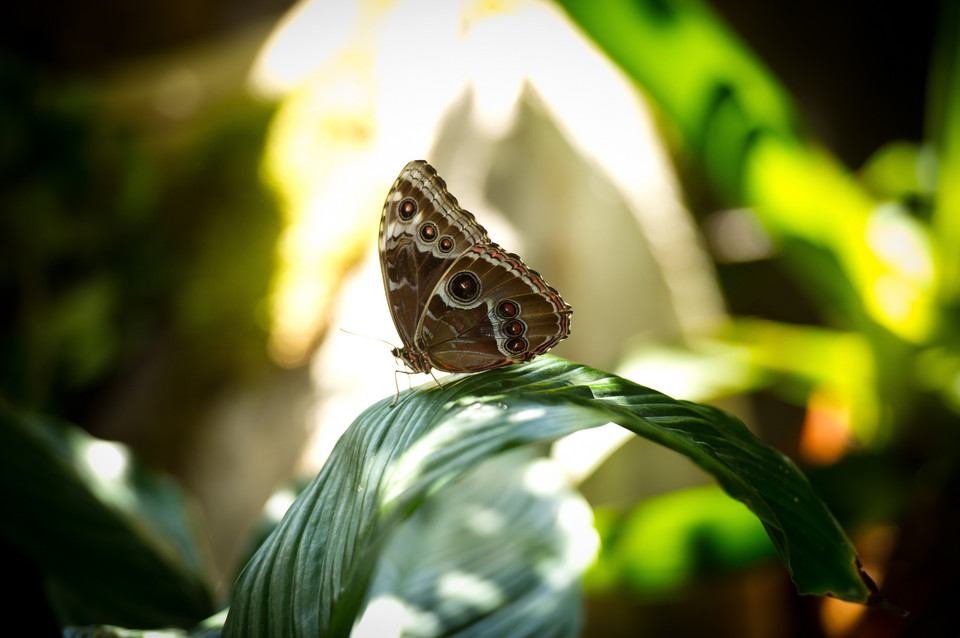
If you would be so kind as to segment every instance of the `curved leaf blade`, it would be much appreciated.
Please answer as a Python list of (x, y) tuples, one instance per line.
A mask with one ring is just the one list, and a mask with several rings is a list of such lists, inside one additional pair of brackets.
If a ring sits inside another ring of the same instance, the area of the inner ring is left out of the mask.
[(527, 446), (492, 458), (425, 501), (395, 532), (380, 557), (362, 617), (351, 634), (357, 638), (393, 635), (424, 636), (444, 635), (471, 636), (510, 635), (545, 636), (577, 636), (581, 623), (580, 576), (595, 559), (599, 542), (589, 505), (572, 487), (558, 464), (542, 457), (542, 451)]
[(377, 560), (394, 531), (424, 500), (488, 458), (517, 447), (551, 441), (578, 430), (614, 422), (685, 455), (713, 475), (730, 495), (745, 503), (759, 517), (801, 593), (830, 595), (855, 602), (876, 603), (870, 584), (858, 571), (856, 554), (848, 539), (801, 472), (786, 456), (757, 440), (738, 419), (713, 408), (676, 400), (613, 375), (546, 355), (529, 364), (446, 380), (444, 389), (429, 386), (404, 392), (398, 405), (390, 409), (388, 398), (366, 410), (347, 430), (325, 467), (246, 568), (239, 581), (223, 635), (346, 635), (360, 612)]

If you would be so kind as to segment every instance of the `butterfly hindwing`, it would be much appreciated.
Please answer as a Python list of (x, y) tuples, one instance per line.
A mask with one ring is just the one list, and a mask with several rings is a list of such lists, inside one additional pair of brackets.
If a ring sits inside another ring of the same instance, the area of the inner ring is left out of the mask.
[(452, 265), (427, 307), (418, 333), (417, 348), (425, 352), (432, 366), (445, 371), (478, 371), (529, 360), (550, 348), (569, 333), (571, 309), (562, 300), (556, 290), (547, 285), (538, 274), (525, 266), (516, 255), (504, 251), (495, 244), (477, 245), (469, 250)]

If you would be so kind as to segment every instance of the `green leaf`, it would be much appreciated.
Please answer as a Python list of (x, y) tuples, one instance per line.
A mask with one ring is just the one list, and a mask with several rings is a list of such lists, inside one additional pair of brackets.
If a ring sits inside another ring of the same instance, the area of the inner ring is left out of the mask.
[[(598, 3), (557, 0), (571, 18), (658, 105), (658, 113), (681, 133), (684, 145), (703, 168), (705, 177), (736, 206), (750, 206), (786, 254), (796, 253), (797, 279), (810, 282), (809, 290), (824, 309), (843, 312), (847, 321), (867, 321), (863, 328), (872, 329), (875, 323), (906, 341), (920, 344), (929, 338), (936, 325), (931, 257), (925, 228), (879, 202), (848, 174), (848, 170), (810, 137), (799, 123), (792, 100), (771, 72), (705, 3), (694, 0), (658, 0), (654, 2), (614, 0)], [(846, 292), (839, 308), (830, 294), (836, 279), (844, 280)], [(889, 228), (903, 229), (908, 243), (890, 239)], [(944, 222), (944, 235), (950, 240), (956, 222)], [(944, 220), (958, 218), (947, 205)], [(814, 250), (797, 250), (797, 244)]]
[[(239, 578), (223, 635), (347, 635), (362, 611), (377, 564), (399, 530), (401, 523), (442, 490), (486, 460), (517, 447), (548, 443), (575, 431), (614, 422), (685, 455), (713, 475), (728, 493), (746, 504), (757, 515), (801, 593), (830, 594), (846, 600), (875, 604), (880, 602), (866, 576), (860, 574), (853, 546), (803, 475), (787, 457), (756, 439), (735, 417), (713, 408), (676, 400), (616, 376), (545, 355), (533, 363), (445, 380), (443, 389), (432, 385), (404, 392), (394, 408), (388, 398), (366, 410), (344, 434), (321, 473), (294, 504), (277, 530), (260, 549)], [(460, 624), (465, 636), (471, 627), (464, 621)]]
[(573, 0), (557, 0), (558, 4), (585, 33), (632, 79), (641, 85), (681, 134), (684, 148), (694, 152), (716, 184), (729, 194), (741, 193), (745, 160), (757, 138), (769, 135), (790, 137), (799, 129), (794, 107), (783, 87), (745, 44), (706, 3), (693, 0), (660, 0), (656, 1), (610, 0), (600, 3), (586, 3)]
[(572, 489), (559, 465), (541, 457), (541, 451), (529, 446), (494, 457), (427, 499), (394, 533), (378, 562), (363, 615), (354, 632), (359, 636), (408, 635), (422, 636), (445, 635), (576, 635), (580, 622), (580, 576), (595, 558), (598, 541), (589, 504)]
[(656, 496), (645, 500), (627, 513), (601, 509), (597, 511), (597, 526), (601, 533), (603, 551), (585, 579), (585, 588), (592, 594), (612, 590), (632, 589), (649, 597), (672, 592), (705, 575), (726, 572), (770, 559), (775, 555), (774, 549), (757, 518), (738, 502), (728, 498), (716, 485), (703, 485)]
[(951, 308), (955, 314), (960, 302), (960, 186), (955, 177), (960, 169), (960, 8), (955, 3), (943, 2), (941, 6), (942, 13), (938, 22), (939, 30), (932, 62), (930, 93), (927, 100), (929, 107), (929, 136), (938, 154), (937, 194), (931, 221), (932, 236), (938, 248), (940, 287), (938, 291), (941, 303)]
[(43, 574), (45, 585), (62, 622), (76, 624), (102, 623), (137, 627), (190, 626), (214, 611), (204, 579), (195, 529), (187, 517), (183, 495), (175, 484), (149, 472), (134, 461), (123, 446), (97, 439), (72, 426), (18, 413), (0, 403), (0, 499), (7, 513), (0, 519), (0, 538), (30, 556)]

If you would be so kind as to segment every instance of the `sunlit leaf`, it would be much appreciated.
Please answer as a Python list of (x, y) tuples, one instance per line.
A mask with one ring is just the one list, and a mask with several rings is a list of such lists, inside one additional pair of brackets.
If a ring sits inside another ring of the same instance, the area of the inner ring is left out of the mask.
[(932, 222), (933, 236), (938, 245), (940, 288), (941, 301), (955, 310), (960, 300), (960, 186), (956, 177), (960, 169), (960, 72), (960, 8), (955, 3), (943, 2), (943, 14), (939, 20), (940, 30), (937, 48), (934, 55), (929, 94), (930, 115), (929, 132), (938, 154), (937, 194)]
[[(805, 133), (787, 93), (763, 63), (702, 1), (635, 2), (631, 0), (612, 0), (599, 4), (558, 0), (565, 10), (634, 81), (645, 89), (683, 136), (683, 147), (693, 154), (714, 186), (729, 197), (735, 206), (752, 206), (773, 237), (789, 247), (800, 242), (817, 248), (796, 262), (814, 295), (833, 277), (848, 279), (852, 293), (846, 301), (847, 320), (868, 318), (905, 340), (917, 343), (927, 338), (934, 326), (933, 289), (929, 271), (917, 276), (912, 264), (930, 261), (926, 240), (908, 242), (904, 248), (873, 242), (869, 226), (877, 217), (878, 202), (855, 181), (846, 168)], [(811, 261), (823, 262), (814, 268)]]
[(784, 455), (758, 441), (736, 418), (710, 407), (679, 401), (615, 376), (546, 355), (530, 364), (447, 380), (444, 390), (431, 385), (403, 393), (393, 409), (388, 398), (366, 410), (344, 434), (322, 472), (291, 508), (276, 532), (261, 548), (239, 579), (224, 632), (225, 636), (347, 634), (363, 608), (370, 580), (382, 553), (403, 520), (435, 494), (485, 460), (519, 446), (552, 442), (563, 435), (612, 421), (684, 455), (712, 474), (729, 494), (745, 503), (759, 518), (801, 593), (826, 594), (857, 602), (876, 602), (866, 581), (858, 574), (856, 553), (844, 533), (794, 464)]
[(930, 149), (905, 141), (896, 141), (884, 145), (872, 154), (858, 171), (860, 180), (877, 196), (886, 200), (905, 200), (920, 197), (929, 197), (935, 191), (937, 174), (935, 154)]
[(429, 498), (398, 529), (384, 549), (370, 589), (369, 598), (355, 636), (414, 635), (423, 636), (470, 632), (480, 635), (575, 635), (580, 619), (580, 576), (594, 559), (598, 544), (591, 511), (584, 499), (571, 488), (561, 468), (529, 446), (494, 457)]

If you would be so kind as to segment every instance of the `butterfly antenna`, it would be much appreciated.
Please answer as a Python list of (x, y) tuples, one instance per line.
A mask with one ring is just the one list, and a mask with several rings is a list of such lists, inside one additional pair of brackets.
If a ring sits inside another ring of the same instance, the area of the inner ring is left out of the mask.
[(384, 339), (379, 338), (352, 332), (342, 328), (339, 328), (340, 331), (350, 335), (373, 340), (381, 342), (388, 345), (392, 348), (396, 347), (393, 343)]
[[(387, 340), (357, 333), (341, 328), (340, 331), (350, 335), (373, 340), (381, 342), (389, 346), (394, 349), (397, 349), (394, 344)], [(397, 370), (395, 373), (395, 377), (396, 393), (393, 402), (389, 404), (389, 407), (394, 407), (398, 403), (400, 390), (399, 389), (399, 384), (397, 374), (402, 373), (410, 374), (404, 370)]]

